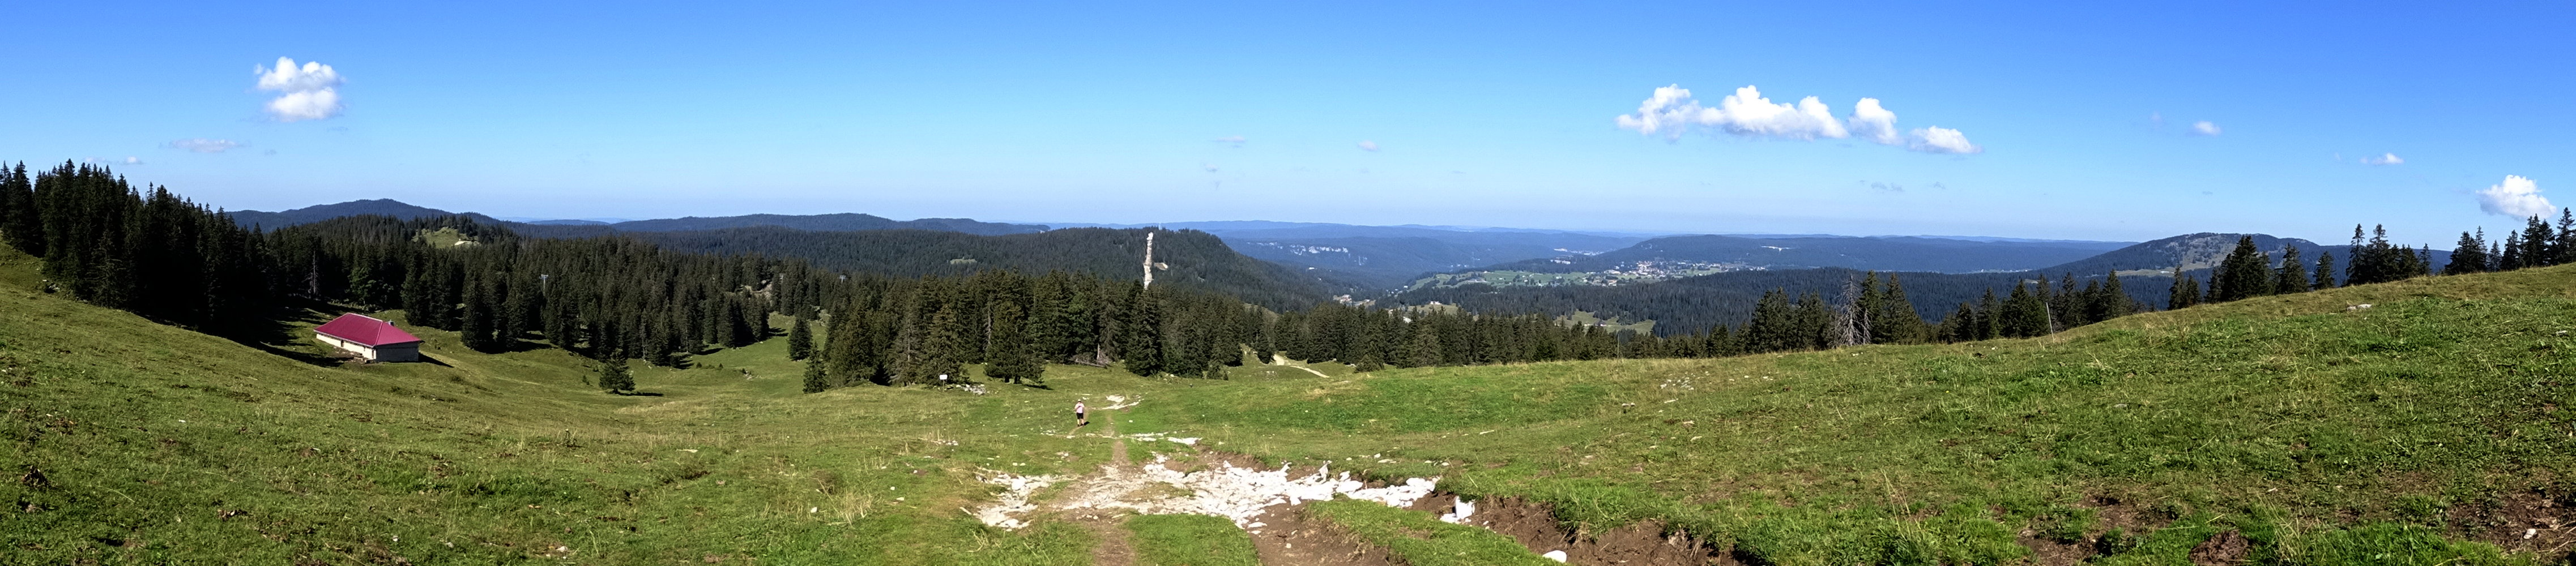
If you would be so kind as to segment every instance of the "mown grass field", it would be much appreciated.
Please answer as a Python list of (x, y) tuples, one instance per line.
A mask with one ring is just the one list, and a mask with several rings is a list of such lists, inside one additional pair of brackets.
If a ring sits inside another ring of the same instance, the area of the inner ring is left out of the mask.
[[(866, 386), (805, 395), (781, 339), (701, 356), (690, 370), (635, 367), (641, 396), (604, 395), (588, 385), (592, 363), (549, 349), (485, 355), (459, 349), (453, 334), (418, 328), (437, 364), (317, 365), (41, 293), (25, 256), (0, 256), (0, 426), (12, 448), (0, 454), (0, 537), (7, 563), (482, 563), (1089, 564), (1104, 533), (1049, 516), (1018, 532), (986, 527), (960, 510), (992, 499), (978, 472), (1086, 474), (1110, 457), (1109, 439), (1071, 433), (1071, 403), (1117, 393), (1142, 402), (1116, 416), (1120, 432), (1204, 436), (1201, 446), (1282, 463), (1330, 462), (1379, 477), (1442, 476), (1442, 488), (1475, 497), (1519, 496), (1551, 504), (1577, 532), (1654, 520), (1734, 550), (1740, 559), (1781, 564), (2005, 563), (2041, 559), (2032, 548), (2085, 547), (2096, 563), (2176, 563), (2223, 532), (2246, 540), (2244, 560), (2278, 564), (2489, 563), (2558, 559), (2576, 529), (2524, 531), (2533, 520), (2576, 519), (2576, 339), (2576, 271), (2569, 268), (2409, 281), (2136, 316), (2047, 338), (1936, 346), (1885, 346), (1711, 360), (1597, 361), (1353, 373), (1340, 364), (1236, 367), (1233, 381), (1142, 379), (1110, 368), (1051, 367), (1046, 389), (993, 385), (991, 394)], [(1124, 537), (1146, 563), (1243, 563), (1230, 524), (1168, 518), (1129, 523)], [(1427, 519), (1328, 505), (1315, 515), (1348, 518), (1354, 533)], [(1492, 539), (1431, 537), (1424, 552), (1472, 552)], [(1129, 443), (1137, 460), (1179, 444)], [(288, 352), (321, 352), (302, 332)]]

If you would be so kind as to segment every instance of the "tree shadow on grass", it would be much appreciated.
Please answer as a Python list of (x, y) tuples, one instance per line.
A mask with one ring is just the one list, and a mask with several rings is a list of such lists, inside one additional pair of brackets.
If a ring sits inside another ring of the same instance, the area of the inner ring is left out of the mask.
[(345, 361), (344, 357), (302, 349), (305, 332), (310, 332), (297, 317), (307, 309), (290, 307), (280, 309), (267, 318), (230, 325), (209, 334), (274, 355), (317, 367), (338, 367)]

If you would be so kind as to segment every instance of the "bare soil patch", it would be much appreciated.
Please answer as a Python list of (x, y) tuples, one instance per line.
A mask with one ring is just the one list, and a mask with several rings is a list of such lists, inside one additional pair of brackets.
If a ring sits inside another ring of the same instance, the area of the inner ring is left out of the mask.
[(2492, 544), (2507, 550), (2534, 553), (2546, 563), (2556, 563), (2571, 556), (2570, 549), (2576, 549), (2576, 506), (2535, 490), (2503, 495), (2487, 501), (2453, 506), (2448, 511), (2448, 518), (2460, 535), (2472, 540)]
[[(1462, 524), (1484, 527), (1513, 538), (1536, 554), (1563, 550), (1570, 564), (1587, 565), (1697, 566), (1741, 564), (1734, 557), (1695, 538), (1680, 534), (1666, 535), (1663, 523), (1650, 521), (1631, 524), (1584, 536), (1564, 530), (1548, 505), (1515, 498), (1497, 498), (1474, 501), (1474, 510)], [(1418, 500), (1412, 509), (1435, 513), (1448, 513), (1454, 510), (1458, 495), (1441, 493)]]
[(1249, 529), (1257, 556), (1262, 564), (1346, 566), (1393, 566), (1399, 563), (1386, 548), (1366, 543), (1322, 521), (1310, 521), (1303, 515), (1302, 506), (1281, 504), (1268, 507), (1253, 522), (1262, 526)]
[(2198, 566), (2225, 566), (2247, 563), (2251, 554), (2251, 541), (2238, 531), (2231, 529), (2209, 538), (2193, 548), (2188, 555), (2189, 561)]

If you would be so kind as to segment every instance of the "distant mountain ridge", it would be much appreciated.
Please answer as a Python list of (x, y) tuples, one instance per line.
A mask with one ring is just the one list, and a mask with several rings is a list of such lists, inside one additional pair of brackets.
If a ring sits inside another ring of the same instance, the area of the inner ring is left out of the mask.
[[(2263, 234), (2221, 233), (2204, 232), (2181, 235), (2144, 242), (2064, 264), (2043, 268), (2039, 272), (2053, 274), (2072, 273), (2089, 276), (2115, 271), (2130, 275), (2146, 275), (2145, 271), (2156, 271), (2168, 277), (2177, 269), (2186, 274), (2200, 274), (2216, 266), (2234, 247), (2241, 238), (2251, 236), (2257, 248), (2277, 263), (2282, 257), (2286, 246), (2294, 246), (2299, 250), (2301, 263), (2312, 266), (2321, 252), (2334, 254), (2339, 272), (2351, 256), (2350, 245), (2327, 245), (2297, 238), (2284, 238)], [(2449, 262), (2450, 250), (2432, 249), (2430, 266), (2437, 271)]]
[(351, 216), (372, 215), (387, 216), (405, 220), (441, 216), (467, 216), (479, 222), (500, 223), (504, 221), (475, 213), (456, 213), (404, 203), (390, 199), (364, 199), (274, 212), (249, 210), (227, 211), (236, 224), (241, 226), (274, 229)]
[(1796, 269), (1834, 267), (1866, 270), (1955, 273), (2024, 271), (2081, 260), (2126, 243), (2081, 241), (2069, 242), (1998, 240), (1987, 241), (1909, 236), (1881, 237), (1823, 236), (1756, 237), (1712, 235), (1658, 237), (1630, 247), (1586, 257), (1531, 260), (1490, 266), (1483, 269), (1556, 273), (1570, 273), (1632, 268), (1641, 263), (1676, 263), (1729, 266), (1734, 269)]
[(960, 218), (929, 218), (901, 221), (860, 213), (805, 215), (758, 214), (735, 216), (637, 220), (612, 223), (570, 219), (511, 222), (472, 212), (458, 213), (413, 205), (389, 199), (366, 199), (273, 212), (244, 210), (229, 212), (238, 225), (273, 229), (349, 216), (378, 215), (406, 219), (454, 215), (512, 227), (517, 232), (546, 237), (579, 237), (621, 232), (654, 232), (708, 230), (765, 226), (812, 231), (841, 231), (914, 229), (985, 235), (1032, 233), (1048, 230), (1042, 225), (983, 222)]

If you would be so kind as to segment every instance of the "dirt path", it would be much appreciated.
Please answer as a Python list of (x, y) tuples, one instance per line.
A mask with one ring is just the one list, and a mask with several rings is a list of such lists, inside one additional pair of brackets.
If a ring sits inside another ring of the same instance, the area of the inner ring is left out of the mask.
[(1123, 436), (1117, 432), (1113, 411), (1103, 410), (1098, 412), (1104, 424), (1104, 431), (1112, 440), (1110, 465), (1124, 467), (1128, 462), (1128, 456)]
[[(1128, 566), (1133, 564), (1135, 553), (1122, 523), (1128, 515), (1124, 513), (1089, 513), (1079, 522), (1093, 531), (1100, 541), (1094, 548), (1093, 564), (1097, 566)], [(1109, 465), (1121, 469), (1128, 467), (1128, 455), (1123, 435), (1118, 434), (1113, 410), (1094, 411), (1103, 422), (1104, 431), (1112, 440), (1112, 444)]]
[(1314, 374), (1318, 377), (1329, 378), (1330, 376), (1319, 371), (1302, 365), (1288, 365), (1288, 367), (1292, 367), (1298, 369)]

